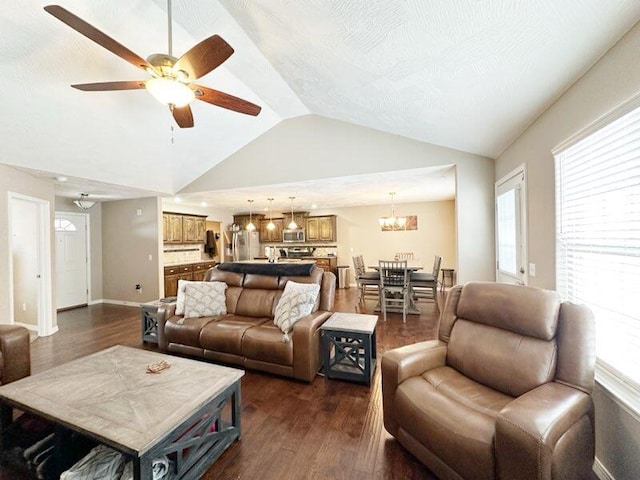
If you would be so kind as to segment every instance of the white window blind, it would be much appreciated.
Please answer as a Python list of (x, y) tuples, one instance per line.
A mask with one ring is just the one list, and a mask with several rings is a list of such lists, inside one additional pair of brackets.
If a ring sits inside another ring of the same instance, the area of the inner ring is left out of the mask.
[(635, 385), (640, 385), (640, 109), (636, 109), (556, 154), (556, 260), (557, 290), (564, 299), (588, 305), (594, 313), (596, 321), (596, 346), (598, 361)]

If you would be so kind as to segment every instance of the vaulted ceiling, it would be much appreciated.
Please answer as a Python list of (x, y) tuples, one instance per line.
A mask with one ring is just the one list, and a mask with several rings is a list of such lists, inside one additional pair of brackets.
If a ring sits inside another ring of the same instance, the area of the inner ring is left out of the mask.
[[(145, 80), (145, 74), (47, 14), (42, 1), (27, 0), (3, 6), (0, 12), (0, 89), (2, 100), (0, 162), (104, 185), (112, 184), (143, 191), (171, 195), (285, 119), (312, 113), (435, 144), (487, 156), (495, 157), (640, 19), (640, 3), (636, 0), (402, 0), (173, 0), (173, 51), (177, 57), (208, 36), (218, 33), (236, 50), (229, 60), (198, 82), (247, 99), (263, 107), (259, 117), (245, 116), (199, 102), (193, 105), (195, 128), (171, 130), (173, 123), (170, 113), (144, 90), (88, 93), (69, 88), (69, 84), (122, 80)], [(107, 0), (67, 0), (60, 4), (141, 56), (167, 51), (167, 6), (165, 0), (132, 0), (124, 3)]]

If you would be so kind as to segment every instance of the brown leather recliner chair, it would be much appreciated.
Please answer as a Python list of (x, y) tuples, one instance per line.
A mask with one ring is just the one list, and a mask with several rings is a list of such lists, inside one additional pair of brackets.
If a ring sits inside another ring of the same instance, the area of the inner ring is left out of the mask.
[(493, 283), (474, 282), (451, 289), (440, 318), (439, 339), (406, 346), (387, 352), (382, 361), (384, 427), (406, 448), (439, 477), (445, 479), (574, 479), (591, 478), (594, 458), (594, 409), (591, 393), (594, 385), (595, 337), (593, 317), (586, 307), (561, 302), (555, 292), (528, 287)]
[(29, 331), (24, 327), (16, 325), (0, 325), (0, 386), (30, 375), (30, 340)]

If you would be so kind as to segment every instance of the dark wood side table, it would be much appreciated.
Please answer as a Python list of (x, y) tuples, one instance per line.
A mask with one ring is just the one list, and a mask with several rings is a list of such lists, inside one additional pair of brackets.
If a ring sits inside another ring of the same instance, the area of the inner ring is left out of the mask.
[(447, 279), (451, 280), (450, 281), (448, 285), (452, 287), (454, 285), (454, 281), (455, 269), (442, 268), (441, 270), (442, 274), (441, 291), (444, 291), (447, 284)]
[(348, 313), (334, 313), (320, 328), (322, 332), (322, 351), (325, 376), (330, 379), (341, 379), (353, 381), (370, 385), (372, 377), (376, 367), (376, 344), (375, 327), (379, 316)]
[(162, 306), (168, 305), (171, 302), (164, 302), (160, 300), (156, 300), (154, 301), (140, 304), (141, 312), (141, 338), (143, 342), (158, 343), (157, 334), (157, 315), (158, 309)]

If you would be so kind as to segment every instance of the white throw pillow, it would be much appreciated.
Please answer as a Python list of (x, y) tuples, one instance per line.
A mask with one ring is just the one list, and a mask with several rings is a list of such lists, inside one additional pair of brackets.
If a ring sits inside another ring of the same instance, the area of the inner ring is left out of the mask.
[(210, 316), (223, 315), (227, 313), (225, 292), (227, 287), (226, 282), (192, 282), (187, 284), (185, 289), (184, 312), (184, 318), (189, 318)]
[[(187, 284), (193, 283), (197, 283), (192, 281), (183, 280), (178, 280), (177, 297), (176, 304), (175, 315), (183, 315), (184, 313), (185, 289)], [(203, 282), (197, 282), (198, 284)]]
[(285, 335), (282, 340), (286, 342), (289, 340), (288, 334), (291, 330), (296, 322), (311, 313), (315, 304), (320, 288), (320, 284), (307, 284), (288, 281), (285, 286), (284, 291), (276, 307), (274, 320), (274, 324), (280, 328)]

